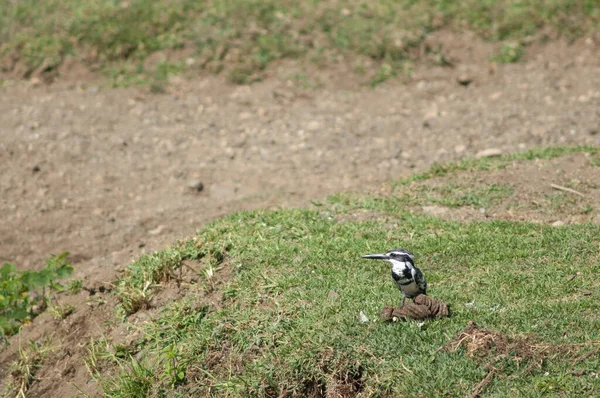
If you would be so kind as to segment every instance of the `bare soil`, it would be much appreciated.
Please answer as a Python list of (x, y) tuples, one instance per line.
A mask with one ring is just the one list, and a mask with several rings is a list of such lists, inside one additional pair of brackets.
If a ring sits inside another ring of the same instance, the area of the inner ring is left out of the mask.
[[(57, 347), (44, 362), (29, 390), (30, 397), (73, 396), (79, 388), (92, 395), (99, 390), (82, 363), (91, 337), (107, 336), (126, 345), (133, 333), (111, 323), (113, 304), (106, 292), (119, 269), (141, 253), (159, 249), (181, 237), (188, 236), (211, 220), (234, 210), (303, 205), (342, 190), (375, 190), (388, 180), (428, 168), (435, 161), (448, 161), (473, 156), (484, 149), (495, 148), (505, 153), (554, 144), (600, 144), (600, 61), (597, 43), (583, 39), (574, 43), (555, 42), (530, 48), (522, 63), (509, 65), (490, 64), (487, 60), (496, 47), (468, 36), (440, 34), (429, 39), (444, 44), (445, 57), (455, 66), (439, 67), (425, 61), (415, 68), (412, 78), (389, 81), (375, 88), (356, 85), (351, 60), (327, 70), (292, 61), (273, 66), (268, 79), (250, 86), (234, 86), (217, 76), (204, 76), (190, 80), (172, 79), (165, 94), (151, 94), (148, 88), (107, 89), (84, 73), (67, 74), (50, 86), (38, 82), (6, 81), (0, 92), (0, 262), (12, 262), (23, 268), (40, 268), (49, 253), (71, 252), (71, 259), (87, 290), (67, 300), (76, 307), (74, 313), (62, 321), (43, 314), (11, 340), (11, 345), (0, 354), (0, 377), (7, 378), (10, 363), (18, 357), (18, 343), (51, 334)], [(538, 179), (534, 166), (505, 177), (518, 188)], [(135, 313), (141, 323), (146, 312)], [(308, 83), (321, 81), (317, 88)]]

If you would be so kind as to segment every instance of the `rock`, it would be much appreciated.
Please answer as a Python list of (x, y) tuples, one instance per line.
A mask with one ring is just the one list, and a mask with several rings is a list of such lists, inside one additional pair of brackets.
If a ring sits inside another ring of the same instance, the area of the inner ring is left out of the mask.
[(461, 85), (466, 87), (470, 85), (473, 81), (473, 79), (467, 75), (463, 74), (464, 75), (460, 75), (457, 79), (457, 82)]
[(561, 220), (556, 220), (558, 221), (553, 222), (551, 225), (555, 227), (561, 226), (565, 225), (565, 222)]
[(41, 170), (40, 166), (36, 165), (32, 168), (32, 172), (35, 173), (37, 173), (41, 171)]
[(196, 192), (200, 192), (204, 190), (204, 185), (202, 181), (196, 180), (197, 181), (193, 181), (188, 184), (188, 188)]
[(487, 157), (492, 157), (501, 156), (503, 152), (502, 151), (501, 149), (497, 148), (489, 148), (478, 152), (475, 156), (477, 159)]

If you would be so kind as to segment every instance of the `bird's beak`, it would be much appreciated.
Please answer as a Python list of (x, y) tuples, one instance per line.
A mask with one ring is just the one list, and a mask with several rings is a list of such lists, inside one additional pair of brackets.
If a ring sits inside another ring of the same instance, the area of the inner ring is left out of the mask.
[(385, 254), (367, 254), (369, 255), (365, 255), (361, 256), (362, 258), (369, 259), (388, 260), (391, 258), (387, 255)]

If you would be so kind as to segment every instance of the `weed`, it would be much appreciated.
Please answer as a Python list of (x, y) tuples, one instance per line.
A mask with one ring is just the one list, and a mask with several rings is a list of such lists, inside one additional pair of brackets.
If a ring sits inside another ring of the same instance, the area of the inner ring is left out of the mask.
[(50, 314), (52, 315), (54, 319), (58, 320), (62, 320), (72, 314), (75, 308), (75, 306), (71, 305), (62, 305), (57, 302), (56, 304), (50, 306), (49, 309)]
[(396, 71), (389, 63), (383, 63), (377, 71), (374, 77), (373, 77), (371, 85), (374, 87), (388, 80), (396, 75)]
[(518, 42), (504, 42), (501, 47), (499, 54), (492, 58), (492, 60), (498, 62), (507, 64), (508, 63), (515, 63), (520, 60), (524, 53), (524, 48), (522, 44)]
[(74, 280), (70, 280), (67, 284), (67, 289), (69, 293), (73, 295), (77, 294), (82, 290), (83, 286), (82, 280), (78, 279), (72, 279)]
[(4, 392), (4, 396), (24, 397), (32, 382), (34, 382), (36, 373), (42, 366), (49, 352), (54, 351), (57, 347), (51, 345), (51, 340), (48, 336), (38, 341), (29, 341), (26, 347), (19, 346), (19, 357), (11, 366), (9, 372), (10, 375)]
[(67, 258), (69, 252), (58, 255), (52, 255), (46, 261), (46, 267), (38, 271), (18, 271), (13, 264), (4, 264), (0, 270), (0, 330), (3, 335), (11, 335), (18, 331), (19, 325), (28, 321), (36, 315), (32, 308), (38, 307), (38, 312), (47, 308), (47, 290), (61, 291), (65, 288), (57, 281), (68, 276), (74, 271)]

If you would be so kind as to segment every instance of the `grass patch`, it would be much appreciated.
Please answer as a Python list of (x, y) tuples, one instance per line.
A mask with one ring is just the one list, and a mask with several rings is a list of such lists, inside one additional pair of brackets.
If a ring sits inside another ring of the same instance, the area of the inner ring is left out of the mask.
[(14, 264), (4, 264), (0, 269), (0, 339), (6, 340), (6, 336), (12, 335), (18, 332), (20, 327), (24, 324), (30, 323), (33, 318), (48, 307), (50, 292), (64, 291), (64, 287), (58, 281), (69, 276), (73, 273), (73, 268), (67, 258), (70, 253), (66, 252), (59, 255), (51, 255), (46, 261), (46, 266), (38, 272), (29, 270), (19, 271)]
[[(117, 295), (127, 298), (130, 292), (147, 290), (148, 295), (154, 294), (153, 285), (176, 279), (184, 258), (200, 259), (207, 266), (205, 275), (187, 295), (159, 310), (152, 319), (141, 327), (142, 337), (130, 347), (120, 348), (107, 343), (91, 357), (98, 358), (103, 351), (105, 360), (121, 370), (113, 378), (100, 371), (94, 373), (108, 396), (177, 394), (186, 395), (273, 396), (349, 396), (361, 393), (367, 396), (398, 396), (410, 391), (412, 396), (465, 396), (481, 389), (495, 396), (588, 395), (600, 387), (598, 355), (592, 355), (600, 343), (597, 335), (600, 288), (596, 279), (600, 268), (600, 226), (594, 224), (570, 225), (558, 228), (525, 222), (475, 222), (464, 224), (407, 212), (405, 203), (393, 197), (378, 198), (337, 195), (330, 199), (336, 218), (310, 210), (246, 211), (233, 214), (211, 223), (197, 237), (133, 263), (117, 286)], [(453, 317), (429, 322), (382, 323), (378, 314), (384, 305), (398, 304), (401, 295), (393, 286), (387, 265), (361, 260), (360, 255), (405, 246), (417, 255), (416, 261), (429, 279), (429, 294), (450, 304)], [(580, 147), (531, 151), (501, 158), (466, 162), (438, 169), (444, 172), (502, 166), (502, 162), (518, 159), (549, 158), (590, 149)], [(482, 199), (510, 194), (501, 185), (489, 191), (447, 200), (479, 206)], [(387, 216), (364, 221), (343, 217), (358, 211), (373, 211)], [(216, 286), (211, 286), (210, 278), (227, 271), (230, 278)], [(365, 324), (358, 319), (361, 311), (371, 320)], [(473, 320), (479, 325), (466, 327)]]
[(436, 177), (442, 177), (460, 171), (485, 171), (503, 168), (507, 166), (510, 162), (517, 161), (540, 159), (551, 159), (571, 154), (584, 152), (593, 156), (591, 161), (593, 165), (596, 160), (596, 155), (600, 153), (600, 148), (592, 146), (559, 146), (555, 147), (537, 148), (528, 151), (505, 155), (498, 157), (474, 159), (470, 158), (457, 162), (453, 162), (442, 164), (436, 163), (428, 170), (422, 173), (418, 173), (394, 182), (395, 185), (407, 185), (415, 181), (421, 181), (430, 179)]
[(524, 47), (522, 43), (516, 42), (506, 42), (502, 44), (502, 45), (498, 54), (494, 57), (492, 57), (492, 61), (495, 61), (501, 63), (515, 63), (519, 61), (522, 57), (524, 53)]
[(11, 366), (9, 370), (9, 375), (5, 381), (3, 396), (25, 397), (28, 389), (35, 380), (36, 373), (41, 367), (49, 354), (58, 348), (53, 346), (50, 338), (45, 337), (37, 341), (29, 341), (25, 347), (21, 346), (19, 348), (18, 358)]
[[(412, 49), (420, 45), (427, 34), (440, 29), (469, 29), (488, 39), (512, 42), (533, 35), (543, 27), (571, 37), (578, 37), (597, 27), (600, 20), (600, 7), (597, 2), (586, 0), (560, 0), (549, 2), (534, 0), (513, 1), (503, 0), (457, 2), (452, 0), (389, 0), (373, 2), (327, 0), (318, 2), (237, 0), (233, 1), (217, 0), (202, 2), (190, 0), (162, 1), (134, 0), (126, 2), (107, 0), (84, 2), (74, 0), (22, 1), (0, 0), (0, 67), (5, 70), (18, 69), (24, 77), (57, 69), (67, 57), (73, 57), (92, 67), (111, 72), (122, 71), (117, 77), (120, 84), (146, 83), (156, 70), (143, 71), (144, 78), (132, 78), (136, 71), (122, 65), (138, 65), (153, 53), (162, 52), (176, 59), (180, 53), (193, 60), (185, 69), (201, 68), (216, 72), (227, 69), (233, 81), (242, 84), (252, 81), (273, 61), (288, 58), (305, 58), (323, 65), (334, 63), (344, 54), (365, 56), (381, 64), (371, 79), (376, 84), (404, 70), (403, 62), (414, 57)], [(500, 54), (501, 62), (513, 62), (520, 57), (523, 48), (504, 45)]]

